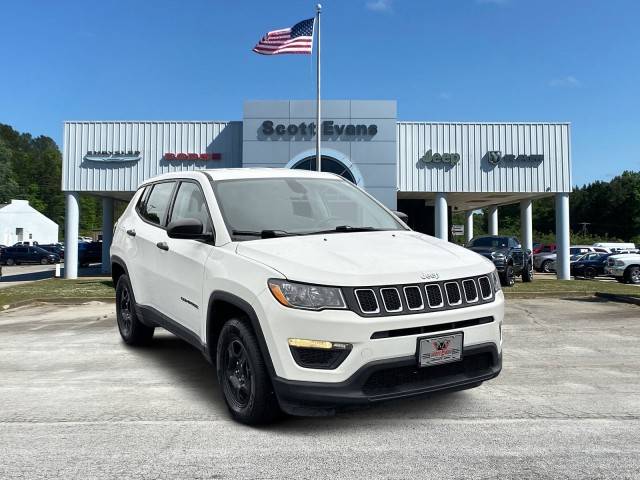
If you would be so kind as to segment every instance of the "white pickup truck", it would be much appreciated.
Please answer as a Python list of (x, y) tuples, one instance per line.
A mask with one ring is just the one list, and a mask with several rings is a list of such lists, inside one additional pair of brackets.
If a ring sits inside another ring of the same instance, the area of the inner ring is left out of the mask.
[(619, 282), (623, 283), (640, 284), (640, 254), (621, 254), (619, 255), (612, 255), (608, 257), (606, 266), (605, 267), (605, 274), (615, 277)]

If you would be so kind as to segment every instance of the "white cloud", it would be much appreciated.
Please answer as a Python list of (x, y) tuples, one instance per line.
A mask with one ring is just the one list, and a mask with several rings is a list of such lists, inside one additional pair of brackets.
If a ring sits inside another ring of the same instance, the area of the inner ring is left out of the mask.
[(569, 76), (555, 78), (549, 81), (549, 86), (553, 87), (562, 88), (577, 88), (582, 85), (580, 81), (575, 77), (571, 75), (567, 75)]
[(392, 0), (373, 0), (366, 3), (366, 9), (376, 12), (390, 12), (392, 9)]

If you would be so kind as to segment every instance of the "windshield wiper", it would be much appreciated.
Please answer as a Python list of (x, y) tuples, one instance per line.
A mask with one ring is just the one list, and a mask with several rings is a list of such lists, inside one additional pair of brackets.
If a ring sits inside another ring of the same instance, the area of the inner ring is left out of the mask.
[(270, 230), (267, 229), (259, 231), (237, 230), (232, 230), (232, 235), (237, 236), (246, 236), (259, 237), (263, 239), (280, 237), (298, 235), (294, 233), (290, 233), (283, 230)]
[(305, 232), (304, 235), (320, 234), (331, 233), (358, 232), (379, 231), (385, 230), (377, 228), (366, 226), (356, 227), (348, 225), (340, 225), (332, 229), (307, 232)]

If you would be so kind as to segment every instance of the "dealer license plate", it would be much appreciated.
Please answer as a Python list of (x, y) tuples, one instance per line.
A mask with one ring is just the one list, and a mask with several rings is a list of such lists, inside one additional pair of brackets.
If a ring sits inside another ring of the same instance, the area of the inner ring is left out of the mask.
[(463, 346), (463, 333), (456, 333), (442, 336), (423, 338), (419, 340), (418, 361), (420, 366), (429, 366), (451, 362), (459, 361), (461, 359)]

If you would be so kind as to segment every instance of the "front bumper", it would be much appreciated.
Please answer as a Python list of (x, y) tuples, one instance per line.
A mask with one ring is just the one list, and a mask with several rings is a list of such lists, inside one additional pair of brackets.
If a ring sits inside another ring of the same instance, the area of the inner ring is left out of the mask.
[(332, 413), (335, 409), (343, 406), (368, 404), (398, 398), (414, 396), (437, 391), (464, 389), (498, 376), (502, 367), (502, 356), (494, 342), (466, 347), (463, 351), (463, 358), (459, 361), (428, 367), (419, 367), (415, 356), (371, 362), (365, 365), (345, 381), (333, 384), (287, 380), (279, 377), (273, 378), (273, 385), (282, 409), (291, 414), (307, 415)]
[[(273, 377), (294, 381), (339, 384), (350, 379), (365, 366), (381, 361), (394, 361), (415, 357), (417, 338), (459, 331), (465, 332), (463, 350), (477, 345), (493, 343), (499, 355), (501, 351), (501, 330), (504, 314), (504, 296), (500, 290), (492, 302), (458, 309), (392, 316), (362, 317), (351, 311), (346, 310), (304, 311), (285, 307), (276, 302), (269, 291), (261, 295), (259, 318), (265, 318), (262, 327), (266, 344), (273, 366)], [(334, 369), (303, 368), (295, 360), (287, 342), (290, 338), (341, 342), (352, 346), (348, 356)], [(491, 317), (493, 321), (467, 326), (475, 320)], [(379, 338), (378, 332), (395, 331), (397, 335)], [(430, 333), (413, 333), (417, 328)]]

